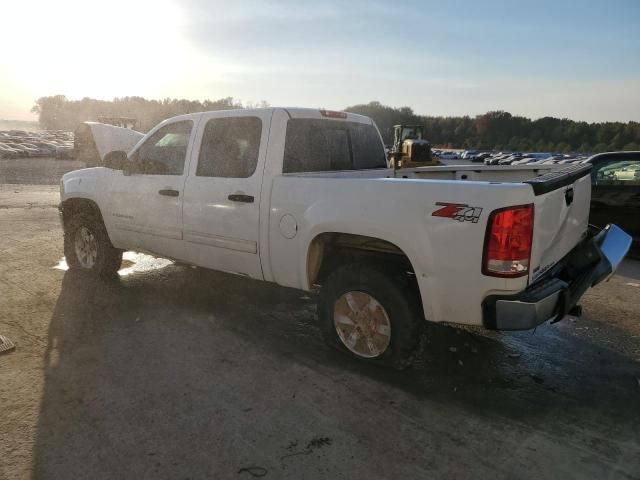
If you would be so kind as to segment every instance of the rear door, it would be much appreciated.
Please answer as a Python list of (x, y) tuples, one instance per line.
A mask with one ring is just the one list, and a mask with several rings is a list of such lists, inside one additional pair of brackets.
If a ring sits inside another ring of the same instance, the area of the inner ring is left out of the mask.
[(530, 281), (534, 281), (566, 255), (577, 245), (587, 232), (589, 221), (589, 213), (591, 189), (590, 176), (590, 165), (580, 165), (561, 168), (527, 182), (533, 187), (535, 209)]
[(244, 111), (206, 113), (201, 119), (196, 138), (196, 148), (185, 189), (183, 215), (185, 254), (192, 263), (213, 269), (242, 274), (259, 279), (263, 278), (259, 254), (260, 201), (262, 192), (262, 182), (272, 110)]

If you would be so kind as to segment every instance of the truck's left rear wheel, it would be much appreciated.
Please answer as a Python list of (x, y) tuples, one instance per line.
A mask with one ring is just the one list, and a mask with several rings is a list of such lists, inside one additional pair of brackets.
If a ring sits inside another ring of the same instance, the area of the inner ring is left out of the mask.
[(419, 341), (419, 328), (421, 319), (418, 296), (415, 287), (401, 270), (368, 263), (354, 263), (339, 267), (330, 274), (323, 283), (318, 302), (318, 315), (322, 332), (327, 344), (361, 360), (401, 368), (407, 366)]
[(349, 291), (340, 296), (334, 304), (334, 326), (341, 341), (351, 352), (360, 357), (367, 358), (374, 358), (383, 354), (389, 346), (391, 338), (391, 323), (385, 309), (374, 297), (367, 293), (358, 291)]

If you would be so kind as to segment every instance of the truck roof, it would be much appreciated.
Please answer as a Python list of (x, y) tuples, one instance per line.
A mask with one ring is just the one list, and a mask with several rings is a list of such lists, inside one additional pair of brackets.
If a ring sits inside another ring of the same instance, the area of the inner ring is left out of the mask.
[(217, 112), (241, 112), (245, 114), (253, 112), (258, 112), (281, 110), (286, 111), (290, 118), (330, 119), (331, 120), (341, 121), (341, 120), (359, 123), (372, 124), (372, 120), (368, 117), (353, 113), (320, 109), (293, 107), (267, 107), (269, 108), (246, 109), (222, 110), (200, 112), (180, 115), (164, 121), (181, 118), (184, 119), (196, 118), (206, 114)]

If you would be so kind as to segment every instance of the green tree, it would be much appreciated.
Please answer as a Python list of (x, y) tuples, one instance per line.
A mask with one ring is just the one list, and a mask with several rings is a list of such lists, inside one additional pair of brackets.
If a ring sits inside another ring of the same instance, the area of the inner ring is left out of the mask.
[(608, 145), (602, 142), (596, 145), (593, 150), (595, 154), (596, 153), (600, 153), (605, 152), (609, 150)]
[[(491, 111), (475, 117), (441, 117), (417, 115), (410, 106), (394, 107), (384, 105), (377, 101), (347, 107), (345, 111), (370, 116), (376, 122), (386, 144), (392, 142), (392, 127), (396, 124), (419, 124), (425, 126), (426, 137), (435, 146), (449, 146), (457, 148), (494, 149), (504, 149), (523, 152), (532, 151), (592, 152), (625, 149), (640, 149), (640, 122), (618, 122), (588, 123), (550, 117), (545, 117), (533, 120), (499, 110)], [(39, 115), (40, 126), (45, 129), (74, 130), (82, 121), (97, 120), (99, 116), (131, 117), (137, 119), (137, 130), (147, 131), (161, 121), (172, 116), (193, 112), (243, 108), (243, 104), (232, 97), (226, 97), (215, 100), (195, 100), (167, 98), (150, 100), (136, 96), (115, 98), (111, 101), (91, 99), (71, 100), (62, 95), (38, 98), (31, 111)], [(246, 104), (251, 108), (269, 106), (263, 101), (256, 104)]]

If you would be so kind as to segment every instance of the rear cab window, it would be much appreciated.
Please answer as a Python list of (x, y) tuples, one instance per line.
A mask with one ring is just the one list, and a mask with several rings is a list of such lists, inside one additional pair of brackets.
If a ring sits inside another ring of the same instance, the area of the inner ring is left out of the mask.
[(373, 125), (354, 122), (325, 120), (319, 119), (298, 119), (289, 119), (287, 126), (285, 143), (284, 164), (283, 169), (284, 173), (294, 173), (387, 168), (386, 156), (379, 134)]

